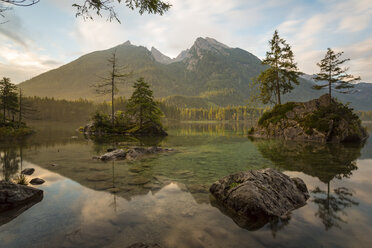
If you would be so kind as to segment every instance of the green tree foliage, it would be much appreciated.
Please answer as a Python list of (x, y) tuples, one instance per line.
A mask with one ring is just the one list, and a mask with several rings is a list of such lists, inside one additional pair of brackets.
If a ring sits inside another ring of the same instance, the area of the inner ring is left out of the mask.
[(9, 78), (4, 77), (0, 82), (0, 95), (2, 114), (2, 121), (4, 125), (6, 122), (6, 117), (12, 117), (13, 122), (14, 121), (15, 115), (18, 111), (18, 100), (17, 87), (13, 84), (11, 83)]
[(146, 12), (150, 14), (150, 13), (163, 15), (171, 6), (169, 3), (159, 0), (118, 0), (114, 1), (110, 0), (85, 0), (83, 4), (74, 4), (71, 6), (76, 7), (77, 11), (76, 16), (81, 16), (85, 19), (93, 19), (92, 14), (91, 16), (91, 11), (95, 12), (98, 16), (102, 16), (102, 12), (108, 12), (108, 20), (115, 20), (120, 22), (114, 7), (114, 2), (123, 3), (132, 10), (137, 9), (141, 15)]
[(340, 59), (344, 52), (335, 53), (332, 49), (328, 48), (325, 57), (317, 64), (320, 68), (320, 71), (313, 80), (327, 82), (326, 84), (318, 85), (313, 86), (314, 89), (319, 90), (328, 87), (329, 93), (329, 101), (331, 102), (332, 85), (335, 85), (334, 90), (340, 93), (350, 93), (350, 90), (355, 86), (351, 83), (361, 79), (360, 77), (356, 77), (347, 73), (349, 68), (345, 67), (344, 69), (340, 66), (351, 59)]
[(128, 101), (128, 110), (127, 112), (131, 118), (133, 118), (136, 124), (141, 128), (148, 123), (155, 123), (161, 126), (161, 121), (160, 119), (163, 114), (159, 108), (157, 103), (155, 101), (153, 96), (153, 92), (150, 88), (149, 84), (145, 83), (144, 78), (140, 78), (133, 84), (134, 91), (131, 97)]
[[(166, 2), (159, 0), (94, 0), (84, 0), (83, 4), (77, 3), (71, 5), (76, 8), (76, 17), (80, 16), (86, 19), (93, 19), (92, 12), (101, 17), (103, 12), (109, 13), (108, 14), (107, 20), (115, 20), (120, 22), (114, 7), (115, 3), (124, 3), (130, 10), (138, 9), (141, 15), (146, 12), (150, 14), (158, 14), (163, 15), (172, 5)], [(25, 7), (33, 5), (39, 2), (41, 0), (0, 0), (0, 11), (0, 16), (4, 16), (1, 13), (10, 9), (9, 5), (10, 6), (21, 6)], [(1, 3), (6, 3), (3, 6)]]
[(293, 83), (297, 85), (299, 84), (298, 77), (300, 73), (298, 70), (297, 65), (294, 61), (294, 55), (289, 44), (287, 44), (285, 40), (279, 37), (277, 29), (275, 31), (273, 37), (269, 42), (270, 47), (270, 51), (266, 52), (266, 58), (261, 62), (265, 65), (270, 66), (257, 77), (257, 81), (259, 82), (261, 92), (260, 97), (263, 103), (266, 104), (270, 102), (274, 102), (273, 98), (276, 99), (276, 104), (281, 104), (281, 94), (285, 94), (289, 92), (294, 88), (292, 84)]
[(101, 82), (94, 85), (95, 89), (97, 94), (102, 95), (110, 94), (111, 96), (111, 120), (112, 126), (115, 126), (115, 96), (118, 92), (117, 84), (119, 83), (123, 83), (124, 82), (124, 78), (130, 77), (130, 73), (126, 73), (126, 74), (122, 72), (125, 68), (121, 66), (118, 65), (118, 62), (116, 54), (116, 48), (108, 60), (111, 69), (108, 76), (106, 77), (101, 77)]

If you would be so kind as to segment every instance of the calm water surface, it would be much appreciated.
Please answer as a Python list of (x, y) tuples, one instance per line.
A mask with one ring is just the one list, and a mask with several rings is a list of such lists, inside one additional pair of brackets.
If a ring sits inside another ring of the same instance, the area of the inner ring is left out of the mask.
[[(73, 130), (79, 125), (38, 125), (39, 132), (25, 141), (19, 142), (4, 142), (0, 145), (1, 155), (1, 178), (10, 179), (18, 175), (20, 170), (29, 167), (36, 168), (35, 174), (27, 178), (40, 177), (47, 182), (37, 187), (44, 190), (44, 199), (13, 219), (0, 217), (0, 247), (124, 247), (137, 242), (157, 243), (165, 247), (372, 247), (372, 139), (361, 145), (324, 145), (277, 141), (249, 140), (245, 133), (248, 127), (243, 124), (188, 124), (168, 125), (169, 136), (162, 140), (116, 140), (109, 144), (103, 140), (89, 141)], [(221, 177), (235, 172), (268, 167), (277, 168), (288, 175), (302, 178), (307, 185), (311, 196), (306, 206), (293, 211), (289, 219), (271, 222), (259, 228), (241, 227), (215, 207), (208, 191), (209, 185)], [(92, 160), (92, 156), (103, 154), (109, 146), (123, 147), (131, 145), (157, 145), (174, 148), (175, 152), (157, 155), (135, 162), (114, 161), (106, 163)]]

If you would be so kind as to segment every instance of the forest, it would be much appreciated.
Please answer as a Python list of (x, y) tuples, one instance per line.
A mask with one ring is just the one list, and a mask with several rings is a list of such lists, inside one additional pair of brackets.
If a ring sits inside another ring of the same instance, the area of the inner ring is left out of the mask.
[[(111, 109), (111, 102), (107, 101), (101, 103), (97, 103), (83, 99), (72, 101), (63, 100), (45, 97), (24, 97), (23, 100), (24, 104), (36, 111), (34, 111), (24, 116), (25, 119), (32, 121), (47, 121), (70, 122), (73, 120), (75, 122), (86, 122), (91, 119), (93, 112), (100, 111), (108, 114)], [(160, 108), (164, 114), (164, 118), (171, 121), (250, 121), (258, 119), (264, 111), (265, 111), (269, 108), (255, 108), (247, 106), (235, 106), (203, 108), (181, 108), (166, 104), (166, 103), (159, 101), (158, 103)], [(123, 97), (117, 97), (115, 100), (115, 109), (125, 112), (126, 110), (126, 99)], [(363, 121), (372, 121), (372, 111), (355, 111)]]

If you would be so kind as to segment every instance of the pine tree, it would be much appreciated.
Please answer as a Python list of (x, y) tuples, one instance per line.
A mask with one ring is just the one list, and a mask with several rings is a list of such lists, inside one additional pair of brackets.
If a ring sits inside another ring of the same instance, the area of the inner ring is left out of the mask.
[(123, 83), (125, 78), (129, 77), (132, 73), (125, 73), (121, 72), (126, 68), (118, 65), (118, 60), (116, 54), (116, 48), (111, 55), (111, 57), (106, 61), (108, 61), (111, 68), (108, 74), (110, 74), (109, 75), (105, 77), (101, 77), (101, 82), (100, 82), (96, 84), (92, 85), (95, 89), (96, 93), (100, 95), (105, 95), (110, 94), (111, 96), (111, 123), (114, 128), (115, 122), (115, 96), (118, 92), (117, 84), (119, 83)]
[(329, 102), (331, 102), (332, 94), (331, 96), (332, 90), (332, 85), (335, 84), (334, 91), (341, 93), (349, 93), (354, 86), (351, 82), (362, 79), (359, 77), (354, 77), (353, 75), (347, 74), (348, 68), (341, 68), (340, 66), (351, 59), (344, 59), (340, 60), (340, 58), (344, 52), (335, 53), (332, 49), (328, 48), (325, 57), (317, 64), (320, 68), (320, 71), (313, 80), (320, 81), (326, 81), (327, 84), (313, 86), (313, 88), (319, 90), (328, 87), (329, 93)]
[(155, 123), (161, 126), (161, 121), (160, 119), (163, 114), (155, 101), (153, 96), (153, 92), (150, 88), (149, 84), (145, 82), (143, 77), (141, 77), (133, 84), (134, 91), (131, 97), (128, 101), (128, 109), (127, 113), (129, 114), (131, 118), (135, 120), (136, 124), (141, 128), (148, 123)]
[(256, 78), (260, 85), (260, 95), (261, 101), (265, 104), (271, 102), (275, 102), (274, 100), (276, 97), (276, 104), (281, 104), (281, 95), (290, 92), (293, 88), (292, 82), (297, 85), (299, 84), (298, 77), (301, 74), (298, 70), (297, 65), (294, 61), (294, 55), (291, 49), (290, 45), (287, 44), (285, 40), (279, 37), (277, 29), (275, 31), (273, 37), (269, 42), (270, 47), (270, 51), (266, 52), (266, 58), (261, 62), (265, 65), (267, 65), (270, 67), (263, 72)]
[(4, 77), (0, 82), (0, 94), (1, 106), (3, 117), (3, 123), (7, 122), (6, 121), (6, 115), (10, 116), (10, 113), (14, 118), (14, 114), (18, 111), (18, 95), (16, 91), (17, 89), (16, 85), (15, 85), (11, 83), (9, 78)]

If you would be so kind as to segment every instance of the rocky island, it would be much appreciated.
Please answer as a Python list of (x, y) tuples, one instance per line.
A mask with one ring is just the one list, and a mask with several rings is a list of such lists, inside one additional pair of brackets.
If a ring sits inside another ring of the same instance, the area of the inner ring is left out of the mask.
[(308, 141), (324, 143), (329, 142), (335, 143), (348, 142), (360, 142), (364, 140), (368, 137), (368, 131), (361, 125), (361, 121), (351, 108), (337, 101), (333, 97), (329, 103), (329, 95), (325, 94), (319, 98), (306, 102), (290, 102), (280, 105), (276, 105), (271, 111), (265, 112), (259, 120), (257, 125), (251, 129), (249, 135), (258, 138), (281, 138), (287, 140)]

